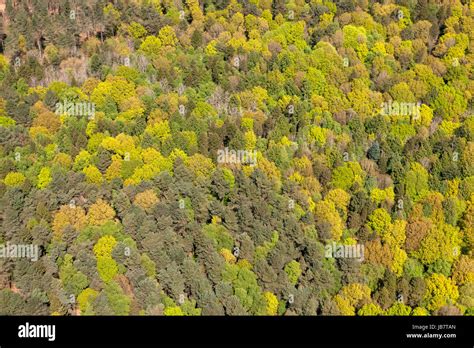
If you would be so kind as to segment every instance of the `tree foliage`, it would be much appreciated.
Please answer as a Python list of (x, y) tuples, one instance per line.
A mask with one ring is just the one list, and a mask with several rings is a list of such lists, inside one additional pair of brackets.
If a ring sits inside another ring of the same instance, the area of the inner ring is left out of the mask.
[(41, 251), (38, 262), (10, 259), (0, 266), (0, 314), (165, 315), (420, 315), (473, 314), (474, 180), (473, 61), (472, 51), (474, 6), (468, 1), (207, 1), (88, 1), (82, 2), (6, 1), (2, 17), (0, 72), (0, 243), (34, 243)]

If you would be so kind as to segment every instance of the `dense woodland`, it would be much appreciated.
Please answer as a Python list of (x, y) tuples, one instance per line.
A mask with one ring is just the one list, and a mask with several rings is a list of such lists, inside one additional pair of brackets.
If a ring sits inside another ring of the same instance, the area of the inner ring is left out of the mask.
[[(474, 2), (455, 0), (340, 0), (113, 0), (6, 0), (3, 7), (0, 42), (0, 243), (38, 244), (40, 260), (0, 258), (0, 314), (75, 315), (474, 315)], [(219, 163), (216, 153), (223, 149), (257, 151), (256, 164)], [(326, 256), (326, 245), (363, 245), (364, 259)]]

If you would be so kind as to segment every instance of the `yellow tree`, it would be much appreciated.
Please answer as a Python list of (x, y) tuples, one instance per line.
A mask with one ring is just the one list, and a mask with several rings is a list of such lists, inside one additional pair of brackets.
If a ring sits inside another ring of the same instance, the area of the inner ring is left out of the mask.
[(343, 222), (337, 211), (334, 203), (329, 201), (323, 200), (315, 203), (314, 210), (314, 216), (318, 222), (328, 224), (329, 226), (331, 237), (334, 241), (338, 241), (341, 237), (343, 232), (344, 226)]
[(43, 167), (40, 172), (38, 176), (38, 181), (37, 186), (39, 189), (43, 189), (47, 187), (52, 180), (50, 168), (46, 167)]
[(103, 179), (102, 174), (97, 167), (93, 165), (89, 165), (89, 166), (83, 169), (83, 173), (85, 174), (86, 178), (89, 183), (99, 184), (103, 182)]
[(462, 219), (462, 223), (464, 238), (469, 250), (471, 250), (471, 256), (473, 255), (474, 245), (474, 194), (472, 194), (470, 199), (467, 203), (467, 208)]
[(3, 183), (8, 186), (14, 187), (16, 186), (20, 186), (25, 182), (26, 178), (22, 173), (16, 172), (9, 172), (5, 177), (3, 180)]
[(138, 193), (135, 197), (134, 201), (134, 205), (135, 204), (141, 207), (146, 210), (150, 209), (152, 207), (157, 203), (159, 202), (159, 200), (155, 192), (151, 189)]
[(113, 279), (118, 272), (118, 267), (116, 262), (112, 257), (112, 252), (115, 247), (117, 242), (113, 236), (107, 235), (100, 238), (96, 244), (93, 249), (95, 255), (97, 259), (97, 267), (99, 275), (103, 281), (107, 283)]
[(434, 273), (427, 280), (426, 285), (427, 289), (426, 291), (425, 300), (428, 303), (426, 307), (429, 310), (433, 311), (439, 309), (444, 306), (450, 304), (455, 304), (459, 296), (458, 288), (454, 283), (454, 281), (441, 274)]
[(414, 253), (423, 263), (427, 265), (432, 263), (439, 259), (446, 260), (444, 261), (452, 262), (460, 256), (460, 243), (461, 241), (458, 228), (448, 224), (443, 223), (434, 228), (430, 229), (427, 234), (421, 242), (419, 250)]
[(270, 315), (276, 315), (277, 313), (278, 305), (279, 303), (277, 297), (271, 292), (266, 291), (265, 293), (264, 291), (264, 297), (267, 303), (267, 314)]
[(469, 283), (474, 283), (474, 259), (473, 259), (466, 255), (461, 255), (461, 257), (455, 262), (454, 267), (452, 278), (458, 285), (463, 285)]
[(391, 217), (390, 216), (387, 212), (387, 211), (381, 208), (380, 208), (373, 211), (368, 220), (369, 220), (367, 224), (372, 230), (376, 232), (380, 235), (392, 229)]
[(102, 237), (97, 241), (97, 242), (93, 248), (94, 253), (96, 257), (96, 258), (107, 257), (111, 257), (113, 249), (114, 249), (117, 243), (116, 239), (112, 236), (111, 235), (107, 235)]
[(111, 220), (115, 217), (115, 211), (108, 203), (101, 199), (98, 199), (96, 203), (92, 204), (89, 209), (87, 216), (88, 224), (95, 226), (100, 226)]
[(197, 177), (210, 177), (215, 168), (215, 166), (210, 158), (208, 158), (200, 154), (195, 154), (189, 157), (185, 161), (186, 165), (190, 168)]
[(160, 40), (162, 45), (165, 46), (170, 46), (174, 47), (178, 42), (178, 39), (174, 30), (171, 26), (164, 26), (164, 27), (160, 29), (158, 37)]

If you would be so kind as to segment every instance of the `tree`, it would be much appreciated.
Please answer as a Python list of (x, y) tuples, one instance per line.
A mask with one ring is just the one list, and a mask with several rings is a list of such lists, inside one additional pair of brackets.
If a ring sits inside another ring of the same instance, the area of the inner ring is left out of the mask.
[(203, 14), (200, 7), (199, 2), (196, 0), (186, 0), (186, 3), (191, 13), (191, 15), (194, 23), (195, 22), (202, 22), (204, 18)]
[(287, 274), (290, 281), (293, 285), (296, 285), (300, 276), (301, 276), (302, 271), (301, 270), (300, 263), (294, 260), (293, 260), (287, 264), (284, 269)]
[(474, 282), (474, 260), (465, 255), (461, 255), (459, 259), (455, 262), (453, 274), (452, 278), (458, 286)]
[(464, 237), (468, 246), (472, 249), (472, 246), (474, 246), (474, 217), (473, 219), (474, 213), (474, 195), (471, 195), (471, 199), (467, 202), (467, 207), (464, 213), (464, 215), (461, 224), (463, 227)]
[(162, 42), (161, 41), (158, 37), (154, 36), (147, 36), (140, 46), (140, 51), (148, 57), (151, 58), (156, 58), (158, 55), (162, 46)]
[(422, 217), (408, 222), (406, 229), (406, 234), (405, 249), (409, 252), (416, 250), (421, 246), (421, 242), (428, 233), (433, 227), (433, 224), (430, 219), (424, 218)]
[[(5, 314), (66, 315), (78, 310), (82, 315), (474, 315), (473, 293), (474, 201), (474, 136), (472, 62), (472, 1), (368, 1), (238, 0), (56, 1), (7, 1), (0, 39), (0, 244), (31, 243), (40, 246), (39, 262), (0, 260), (0, 290), (0, 312)], [(256, 153), (246, 160), (222, 161), (220, 149)], [(345, 250), (344, 257), (325, 257), (325, 245)], [(350, 256), (353, 247), (362, 252), (360, 261)], [(64, 300), (70, 295), (77, 296), (77, 307)]]
[(242, 264), (231, 265), (227, 264), (223, 274), (223, 280), (226, 282), (232, 282), (234, 295), (237, 297), (244, 309), (255, 315), (265, 315), (267, 312), (267, 301), (257, 282), (257, 278), (254, 272), (253, 272)]
[(78, 306), (82, 313), (83, 314), (93, 314), (93, 305), (92, 305), (94, 301), (97, 297), (99, 293), (95, 290), (90, 288), (86, 288), (78, 295), (77, 300)]
[(334, 298), (334, 300), (339, 310), (342, 315), (355, 315), (355, 311), (361, 307), (365, 304), (367, 304), (363, 302), (369, 302), (371, 290), (366, 285), (358, 284), (351, 284), (344, 286)]
[(174, 307), (166, 307), (164, 311), (164, 315), (169, 316), (183, 316), (184, 314), (181, 309), (181, 308), (177, 306), (172, 306)]
[(364, 27), (358, 27), (351, 25), (347, 25), (343, 27), (344, 47), (350, 48), (354, 49), (357, 53), (359, 59), (363, 61), (368, 53), (366, 30)]
[(74, 205), (65, 205), (60, 207), (59, 211), (55, 213), (54, 218), (52, 223), (52, 227), (53, 233), (56, 238), (61, 238), (64, 228), (68, 226), (73, 226), (76, 230), (80, 230), (85, 227), (87, 221), (84, 209), (82, 207), (78, 207)]
[(61, 126), (61, 122), (59, 119), (58, 115), (56, 115), (48, 109), (45, 106), (42, 102), (38, 102), (31, 108), (31, 112), (34, 118), (33, 123), (33, 127), (44, 127), (49, 134), (53, 134), (57, 132)]
[(134, 21), (128, 26), (128, 30), (131, 36), (136, 39), (141, 39), (146, 36), (147, 32), (147, 31), (141, 24)]
[(9, 289), (2, 289), (0, 292), (0, 313), (3, 315), (18, 315), (19, 313), (23, 313), (24, 309), (24, 301), (22, 297), (18, 294), (14, 292)]
[(98, 259), (100, 258), (104, 258), (111, 257), (113, 249), (114, 249), (117, 243), (116, 239), (112, 236), (108, 235), (105, 236), (100, 238), (95, 245), (93, 249), (94, 253)]
[(333, 173), (331, 182), (333, 187), (342, 189), (347, 191), (351, 188), (353, 184), (357, 182), (361, 184), (364, 176), (361, 168), (358, 162), (347, 162), (341, 166), (336, 168)]
[(131, 299), (125, 295), (121, 287), (115, 282), (110, 282), (106, 285), (104, 290), (111, 307), (113, 310), (115, 315), (129, 315), (130, 309)]
[(383, 209), (380, 208), (375, 210), (374, 211), (369, 217), (369, 219), (368, 226), (373, 230), (379, 234), (383, 234), (385, 233), (393, 228), (390, 215)]
[(117, 264), (113, 258), (109, 257), (98, 257), (97, 260), (97, 269), (100, 277), (105, 283), (109, 283), (110, 282), (114, 279), (118, 272), (118, 268)]
[(108, 221), (112, 220), (115, 216), (115, 211), (108, 203), (101, 199), (98, 199), (95, 203), (90, 206), (87, 216), (88, 224), (95, 226), (102, 226)]
[(359, 316), (378, 316), (383, 314), (384, 312), (378, 305), (373, 303), (369, 303), (370, 304), (363, 305), (359, 310), (357, 313)]
[(395, 304), (388, 309), (385, 313), (386, 315), (395, 316), (407, 316), (411, 314), (413, 312), (412, 311), (411, 307), (399, 302), (396, 302)]
[(225, 227), (221, 225), (211, 224), (203, 227), (203, 233), (213, 241), (216, 249), (220, 251), (223, 247), (229, 250), (233, 250), (234, 242), (232, 237)]
[(157, 203), (159, 202), (159, 200), (156, 194), (153, 190), (146, 190), (140, 193), (139, 193), (135, 196), (134, 203), (135, 204), (141, 207), (146, 210), (148, 210), (152, 207)]
[(447, 224), (441, 224), (441, 225), (430, 230), (422, 241), (421, 241), (419, 250), (414, 254), (425, 264), (430, 264), (440, 259), (451, 262), (459, 257), (460, 251), (460, 241), (458, 228)]
[(40, 189), (46, 188), (52, 180), (50, 168), (46, 167), (43, 167), (38, 175), (38, 182), (37, 187)]
[(176, 36), (176, 34), (173, 28), (169, 26), (164, 26), (164, 27), (160, 29), (158, 37), (161, 43), (161, 45), (166, 46), (170, 46), (174, 47), (178, 42), (178, 40)]
[(279, 303), (277, 298), (273, 293), (266, 291), (265, 293), (264, 291), (264, 296), (267, 302), (267, 314), (270, 315), (276, 315)]
[(443, 119), (451, 121), (458, 121), (458, 116), (463, 114), (467, 106), (467, 102), (460, 92), (451, 86), (444, 85), (439, 89), (437, 98), (433, 102), (434, 109), (436, 114), (442, 117)]
[(427, 279), (427, 291), (424, 299), (427, 303), (426, 308), (431, 311), (437, 310), (444, 306), (448, 304), (455, 304), (459, 296), (458, 288), (457, 287), (452, 280), (442, 275), (436, 273)]
[(428, 192), (428, 174), (425, 168), (424, 168), (418, 163), (412, 163), (411, 169), (407, 172), (405, 180), (406, 192), (409, 197), (415, 202), (424, 197)]
[(73, 264), (73, 260), (72, 255), (66, 254), (65, 256), (59, 272), (59, 276), (68, 295), (73, 294), (76, 296), (78, 296), (82, 290), (86, 288), (89, 284), (89, 281), (86, 275), (79, 271), (74, 268)]
[(99, 184), (103, 182), (103, 179), (102, 174), (97, 167), (93, 165), (89, 165), (89, 166), (83, 169), (83, 173), (84, 173), (86, 177), (88, 182), (96, 184)]
[(11, 172), (7, 174), (3, 180), (3, 183), (8, 186), (14, 187), (16, 186), (20, 186), (25, 182), (26, 178), (22, 173), (16, 172)]
[[(342, 220), (337, 211), (334, 203), (323, 200), (315, 204), (313, 212), (318, 225), (321, 229), (328, 229), (328, 235), (324, 234), (325, 239), (331, 239), (335, 241), (338, 241), (342, 235), (344, 225)], [(322, 232), (324, 233), (324, 230)]]
[(196, 177), (200, 177), (209, 178), (214, 170), (215, 168), (214, 164), (213, 164), (211, 159), (205, 157), (205, 156), (199, 154), (195, 154), (192, 156), (187, 158), (185, 162), (188, 167), (192, 170)]
[(372, 160), (377, 161), (381, 158), (380, 157), (381, 152), (379, 143), (376, 140), (372, 145), (367, 152), (367, 157)]

